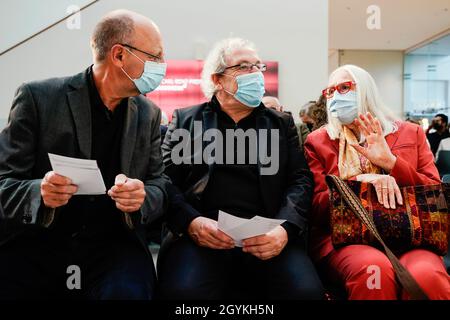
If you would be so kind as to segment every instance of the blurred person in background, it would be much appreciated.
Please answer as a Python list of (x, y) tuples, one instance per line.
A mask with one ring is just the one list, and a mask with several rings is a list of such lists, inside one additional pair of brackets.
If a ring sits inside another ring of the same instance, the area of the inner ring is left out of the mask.
[(311, 131), (311, 132), (316, 130), (320, 128), (325, 125), (326, 125), (327, 121), (327, 119), (326, 98), (324, 98), (322, 94), (317, 101), (309, 107), (307, 112), (307, 116), (312, 120), (313, 124)]
[[(448, 128), (448, 116), (444, 114), (437, 114), (433, 119), (430, 124), (430, 125), (426, 131), (426, 136), (430, 144), (432, 152), (435, 156), (441, 140), (448, 138), (450, 135)], [(433, 130), (435, 132), (430, 132)]]
[(313, 128), (314, 124), (313, 120), (308, 114), (309, 108), (315, 105), (316, 103), (316, 101), (309, 101), (300, 108), (299, 113), (299, 117), (301, 121), (301, 123), (305, 124), (307, 127), (309, 132), (311, 132)]
[(315, 104), (315, 101), (310, 101), (304, 105), (300, 108), (299, 113), (300, 122), (296, 123), (296, 127), (299, 139), (299, 145), (302, 151), (303, 151), (303, 147), (305, 142), (308, 135), (311, 131), (313, 127), (313, 121), (307, 114), (310, 107)]
[(268, 108), (273, 109), (280, 112), (284, 112), (283, 107), (280, 102), (278, 98), (271, 96), (264, 96), (262, 99), (262, 103)]

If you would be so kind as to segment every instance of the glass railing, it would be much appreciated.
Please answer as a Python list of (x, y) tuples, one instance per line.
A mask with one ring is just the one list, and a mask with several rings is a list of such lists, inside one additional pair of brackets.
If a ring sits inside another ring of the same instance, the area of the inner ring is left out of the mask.
[(72, 13), (77, 12), (77, 8), (80, 10), (97, 1), (89, 0), (41, 0), (37, 1), (33, 0), (10, 0), (1, 2), (0, 19), (0, 55), (5, 53), (36, 35), (44, 31), (56, 23), (60, 22)]

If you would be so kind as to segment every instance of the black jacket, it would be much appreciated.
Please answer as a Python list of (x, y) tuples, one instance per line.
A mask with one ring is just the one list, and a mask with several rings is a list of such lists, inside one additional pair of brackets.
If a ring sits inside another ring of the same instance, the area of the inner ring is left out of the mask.
[[(312, 176), (303, 154), (300, 150), (297, 131), (291, 116), (285, 113), (275, 111), (261, 105), (263, 111), (258, 113), (256, 120), (256, 130), (261, 129), (279, 129), (279, 171), (272, 175), (260, 175), (260, 187), (266, 213), (268, 217), (282, 219), (296, 226), (302, 239), (306, 241), (308, 215), (310, 209), (314, 184)], [(215, 110), (219, 103), (214, 96), (210, 102), (187, 108), (175, 110), (162, 147), (166, 173), (172, 181), (170, 196), (170, 207), (167, 217), (167, 226), (174, 235), (180, 236), (186, 232), (188, 226), (193, 219), (202, 215), (199, 211), (202, 194), (206, 187), (211, 173), (214, 169), (214, 164), (194, 164), (193, 160), (188, 164), (173, 164), (171, 156), (171, 151), (177, 142), (172, 141), (171, 137), (176, 129), (182, 128), (191, 132), (191, 140), (193, 135), (194, 121), (201, 121), (203, 132), (211, 128), (217, 128), (217, 114)], [(261, 172), (262, 165), (258, 158), (258, 168)], [(208, 145), (204, 141), (203, 146)]]
[[(46, 208), (43, 204), (40, 191), (41, 181), (47, 171), (51, 171), (48, 152), (71, 157), (91, 159), (91, 113), (86, 71), (72, 77), (56, 78), (24, 84), (17, 90), (10, 113), (8, 124), (0, 134), (0, 202), (4, 211), (0, 214), (0, 244), (5, 243), (10, 239), (28, 231), (51, 227), (60, 210)], [(164, 169), (160, 148), (160, 109), (142, 96), (129, 98), (122, 135), (120, 164), (122, 173), (131, 178), (141, 179), (144, 183), (147, 196), (139, 213), (123, 214), (124, 222), (129, 230), (144, 244), (144, 226), (161, 216), (167, 204), (166, 186), (169, 180), (163, 173)]]

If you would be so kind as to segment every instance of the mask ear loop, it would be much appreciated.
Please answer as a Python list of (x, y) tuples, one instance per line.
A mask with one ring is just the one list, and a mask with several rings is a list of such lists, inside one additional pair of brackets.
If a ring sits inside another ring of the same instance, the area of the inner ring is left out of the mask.
[[(145, 67), (145, 61), (144, 61), (141, 59), (139, 57), (126, 47), (124, 46), (125, 49), (130, 53), (144, 64)], [(124, 67), (121, 67), (121, 69), (130, 80), (132, 81), (137, 80), (132, 78), (131, 78), (127, 72), (122, 68)]]
[(135, 80), (131, 78), (128, 74), (123, 68), (122, 66), (121, 69), (126, 76), (132, 81), (133, 81)]
[[(230, 95), (234, 97), (236, 93), (232, 93), (224, 88), (222, 86), (223, 91), (224, 91)], [(225, 76), (231, 77), (235, 79), (235, 77), (224, 73), (219, 73)], [(237, 93), (238, 88), (236, 91)]]

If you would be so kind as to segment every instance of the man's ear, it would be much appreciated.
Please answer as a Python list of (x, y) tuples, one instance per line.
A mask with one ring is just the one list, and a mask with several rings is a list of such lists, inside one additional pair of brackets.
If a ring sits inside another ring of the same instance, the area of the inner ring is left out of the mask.
[(123, 61), (123, 59), (125, 54), (125, 50), (123, 46), (116, 44), (110, 49), (110, 57), (113, 64), (118, 67), (122, 68), (124, 64)]
[(211, 75), (211, 79), (215, 86), (216, 90), (224, 89), (223, 88), (223, 87), (219, 80), (220, 80), (220, 75), (215, 73)]

